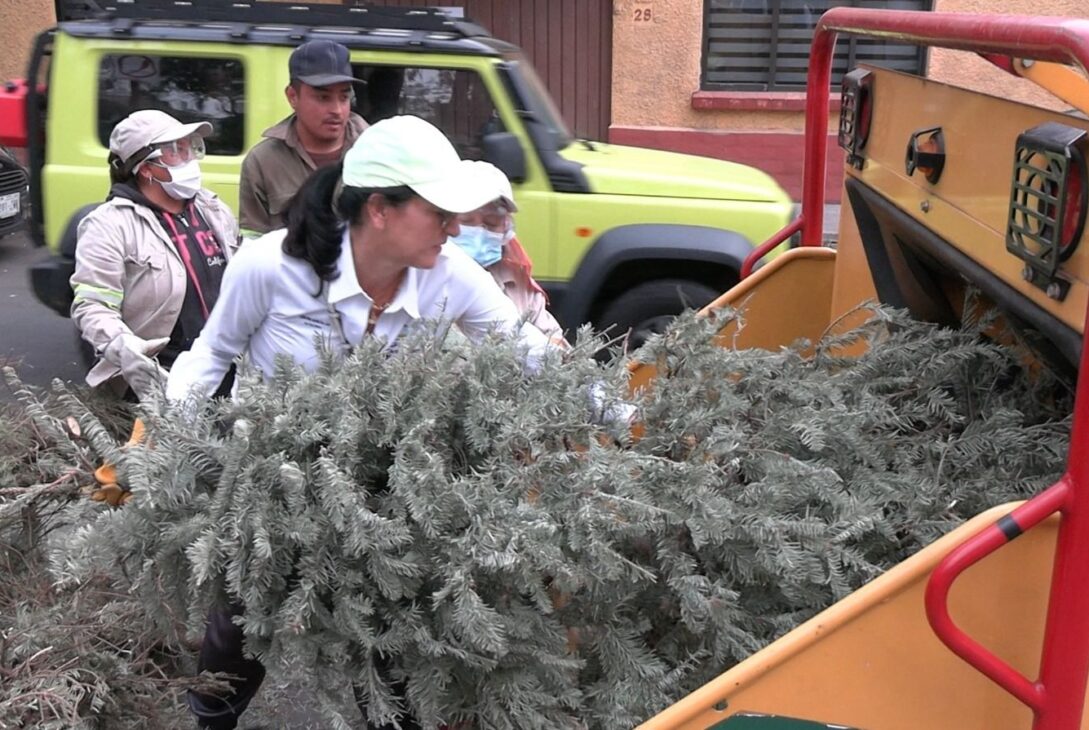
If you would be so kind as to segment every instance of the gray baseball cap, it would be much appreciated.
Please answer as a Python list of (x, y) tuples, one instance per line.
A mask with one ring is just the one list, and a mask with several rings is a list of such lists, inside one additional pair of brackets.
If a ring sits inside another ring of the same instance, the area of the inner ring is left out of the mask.
[(289, 59), (289, 73), (291, 81), (299, 81), (312, 87), (324, 87), (343, 82), (366, 83), (362, 80), (353, 77), (349, 57), (349, 51), (344, 45), (330, 41), (316, 40), (305, 43), (294, 50)]

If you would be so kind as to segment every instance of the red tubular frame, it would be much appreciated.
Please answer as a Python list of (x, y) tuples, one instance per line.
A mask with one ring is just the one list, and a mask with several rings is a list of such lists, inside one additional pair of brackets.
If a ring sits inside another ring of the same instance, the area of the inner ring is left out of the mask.
[[(822, 243), (831, 66), (834, 47), (839, 33), (888, 38), (903, 42), (975, 52), (1074, 64), (1089, 71), (1089, 20), (1055, 17), (1015, 16), (985, 16), (965, 14), (878, 10), (836, 7), (823, 14), (818, 22), (811, 49), (807, 88), (806, 137), (804, 145), (804, 173), (801, 215), (794, 223), (800, 225), (801, 245), (816, 246)], [(756, 262), (775, 246), (762, 245), (748, 255), (742, 267), (742, 278), (752, 271)]]
[[(933, 573), (926, 594), (927, 615), (935, 632), (952, 650), (1034, 711), (1034, 730), (1079, 730), (1089, 672), (1089, 455), (1074, 446), (1089, 441), (1089, 343), (1083, 344), (1080, 368), (1084, 382), (1077, 394), (1067, 471), (1060, 481), (992, 526), (973, 536), (947, 556)], [(1089, 20), (1056, 17), (996, 16), (877, 10), (837, 7), (828, 11), (819, 19), (812, 46), (807, 87), (807, 108), (802, 212), (797, 220), (751, 254), (743, 266), (742, 277), (748, 274), (759, 257), (799, 229), (802, 245), (815, 246), (822, 243), (831, 63), (837, 34), (847, 33), (974, 52), (1073, 64), (1089, 71)], [(954, 626), (946, 602), (951, 584), (962, 571), (1057, 511), (1061, 517), (1038, 681), (1030, 681)]]
[(925, 602), (928, 620), (937, 635), (957, 654), (1036, 712), (1045, 708), (1044, 685), (1029, 680), (957, 628), (948, 611), (948, 595), (953, 581), (968, 568), (1059, 510), (1068, 498), (1071, 489), (1065, 480), (1061, 480), (1043, 493), (1014, 510), (1001, 524), (997, 523), (987, 528), (951, 551), (934, 570), (926, 587)]
[(749, 254), (743, 262), (739, 275), (741, 279), (745, 279), (751, 274), (756, 262), (777, 246), (799, 231), (803, 225), (803, 217), (800, 216), (779, 231)]

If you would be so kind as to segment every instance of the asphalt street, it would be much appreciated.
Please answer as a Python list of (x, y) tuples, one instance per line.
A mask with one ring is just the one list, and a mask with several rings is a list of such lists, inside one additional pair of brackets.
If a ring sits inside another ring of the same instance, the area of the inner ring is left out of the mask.
[[(46, 258), (48, 252), (34, 247), (29, 237), (24, 232), (0, 238), (0, 365), (13, 365), (25, 383), (46, 387), (54, 378), (81, 383), (86, 371), (80, 361), (74, 327), (69, 319), (58, 315), (37, 301), (31, 291), (28, 270), (33, 263)], [(6, 385), (0, 385), (0, 399), (10, 398), (10, 392)]]

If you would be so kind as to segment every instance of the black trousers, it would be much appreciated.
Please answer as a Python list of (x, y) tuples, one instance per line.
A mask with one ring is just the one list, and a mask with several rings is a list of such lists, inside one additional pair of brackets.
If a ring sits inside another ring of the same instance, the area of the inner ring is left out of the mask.
[[(205, 634), (198, 661), (198, 672), (225, 673), (239, 677), (231, 682), (231, 693), (226, 696), (208, 695), (190, 691), (187, 699), (191, 711), (196, 717), (200, 726), (212, 730), (234, 730), (240, 717), (256, 694), (265, 676), (265, 669), (259, 660), (244, 657), (243, 646), (244, 639), (242, 629), (233, 623), (232, 618), (242, 613), (242, 607), (237, 605), (225, 610), (212, 610), (209, 614)], [(400, 721), (401, 730), (420, 730), (420, 726), (409, 716)], [(363, 718), (366, 718), (366, 705), (361, 702), (359, 693), (353, 686), (353, 693)], [(393, 730), (393, 725), (376, 725), (366, 722), (362, 727), (372, 730)], [(394, 691), (403, 694), (405, 687), (394, 685)]]
[(232, 618), (242, 613), (242, 606), (233, 606), (226, 610), (213, 609), (209, 614), (205, 634), (198, 661), (198, 672), (221, 672), (235, 675), (239, 678), (231, 681), (231, 693), (226, 696), (208, 695), (190, 691), (187, 699), (191, 711), (197, 718), (200, 725), (211, 730), (232, 730), (237, 726), (238, 718), (256, 694), (265, 676), (265, 669), (259, 660), (244, 657), (242, 628), (233, 623)]

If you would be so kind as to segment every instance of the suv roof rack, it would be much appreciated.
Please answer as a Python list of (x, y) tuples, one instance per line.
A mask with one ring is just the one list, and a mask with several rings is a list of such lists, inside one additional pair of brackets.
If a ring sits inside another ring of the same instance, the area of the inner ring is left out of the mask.
[(55, 0), (57, 22), (114, 19), (202, 23), (283, 24), (295, 26), (340, 26), (363, 30), (389, 29), (447, 33), (456, 37), (471, 38), (490, 35), (484, 28), (470, 21), (452, 18), (436, 7), (388, 7), (372, 5), (356, 0), (350, 4), (338, 5), (310, 2), (273, 2), (266, 0)]

